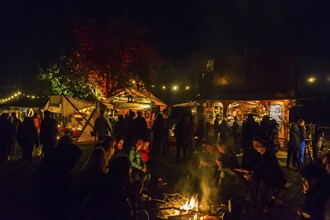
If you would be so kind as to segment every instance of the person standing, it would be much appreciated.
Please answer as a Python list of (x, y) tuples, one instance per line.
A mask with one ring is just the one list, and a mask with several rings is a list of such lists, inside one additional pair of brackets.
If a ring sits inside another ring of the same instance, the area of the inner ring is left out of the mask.
[(298, 124), (294, 123), (291, 125), (290, 132), (290, 136), (288, 144), (288, 150), (286, 167), (289, 168), (292, 160), (292, 164), (297, 165), (299, 170), (300, 166), (299, 160), (300, 150), (300, 137)]
[(255, 159), (258, 156), (253, 149), (253, 146), (252, 142), (253, 138), (260, 136), (259, 135), (259, 124), (254, 120), (253, 115), (254, 114), (248, 114), (248, 118), (246, 120), (243, 124), (242, 129), (242, 139), (241, 137), (243, 151), (242, 162), (242, 167), (246, 169), (249, 169), (251, 164)]
[(11, 138), (11, 146), (10, 153), (13, 154), (15, 153), (15, 148), (16, 144), (17, 136), (18, 127), (22, 124), (21, 120), (17, 118), (16, 113), (17, 112), (12, 112), (11, 115), (12, 121), (11, 126), (12, 124), (11, 135), (12, 133)]
[(30, 166), (32, 161), (32, 154), (34, 147), (34, 146), (39, 147), (39, 140), (37, 128), (36, 128), (34, 123), (33, 118), (27, 117), (25, 117), (23, 123), (18, 127), (17, 136), (17, 140), (22, 149), (23, 157), (23, 159), (25, 166)]
[(98, 141), (102, 141), (105, 137), (110, 135), (111, 137), (112, 132), (112, 128), (108, 118), (105, 115), (105, 111), (104, 109), (100, 109), (100, 116), (95, 120), (94, 129), (94, 134), (97, 136), (98, 140)]
[(152, 128), (153, 134), (153, 141), (152, 146), (153, 154), (153, 158), (156, 162), (162, 156), (166, 139), (165, 140), (166, 130), (166, 125), (162, 114), (158, 114), (156, 119), (154, 120)]
[(142, 116), (142, 112), (140, 111), (137, 112), (137, 116), (134, 120), (134, 133), (136, 138), (138, 138), (147, 139), (148, 137), (147, 132), (148, 134), (148, 129), (146, 121), (146, 119)]
[(306, 134), (305, 121), (303, 119), (299, 119), (301, 120), (298, 120), (298, 124), (300, 137), (300, 152), (299, 161), (300, 165), (303, 165), (305, 160), (305, 154), (306, 144), (305, 140), (306, 138)]
[(240, 127), (237, 116), (234, 117), (234, 122), (232, 126), (232, 133), (234, 145), (234, 151), (235, 153), (239, 153), (239, 145), (240, 131)]
[(119, 115), (118, 117), (118, 121), (116, 122), (115, 122), (113, 130), (113, 134), (116, 138), (119, 135), (123, 137), (125, 140), (126, 135), (127, 136), (126, 132), (127, 133), (126, 129), (125, 120), (123, 115)]
[(270, 128), (269, 141), (270, 149), (276, 154), (280, 148), (279, 135), (279, 126), (276, 120), (274, 119), (273, 118), (270, 122)]
[(228, 141), (229, 137), (230, 130), (230, 126), (226, 119), (227, 118), (223, 118), (223, 119), (219, 126), (220, 136), (220, 143), (226, 145)]
[(8, 160), (8, 156), (10, 151), (10, 133), (11, 123), (9, 118), (9, 114), (5, 113), (2, 113), (0, 117), (0, 166), (5, 164), (4, 163)]
[(39, 134), (40, 131), (41, 121), (39, 117), (38, 118), (38, 113), (36, 113), (38, 112), (34, 113), (33, 118), (36, 129), (37, 128)]
[(183, 151), (183, 157), (184, 161), (186, 159), (189, 141), (189, 132), (190, 130), (189, 125), (187, 121), (187, 118), (183, 116), (176, 126), (175, 127), (174, 133), (176, 140), (176, 163), (180, 163), (181, 157), (181, 151)]
[(214, 136), (218, 143), (219, 143), (219, 129), (220, 121), (221, 119), (219, 114), (216, 114), (216, 118), (215, 118), (213, 126), (214, 132)]
[(55, 119), (51, 118), (50, 113), (47, 109), (44, 113), (44, 118), (41, 123), (40, 130), (40, 141), (43, 146), (42, 147), (42, 152), (44, 157), (46, 157), (55, 147), (58, 130), (58, 127), (57, 122)]

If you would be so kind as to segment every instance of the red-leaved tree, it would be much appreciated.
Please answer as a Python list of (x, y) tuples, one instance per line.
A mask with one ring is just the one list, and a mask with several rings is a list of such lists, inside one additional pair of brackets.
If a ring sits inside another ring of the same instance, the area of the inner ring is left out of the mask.
[(100, 89), (104, 96), (112, 96), (118, 89), (128, 87), (134, 80), (138, 86), (144, 86), (144, 83), (148, 83), (154, 80), (153, 77), (161, 64), (161, 60), (155, 50), (144, 41), (145, 30), (135, 23), (130, 22), (126, 19), (111, 19), (106, 26), (99, 25), (95, 23), (77, 23), (74, 31), (77, 42), (77, 49), (73, 52), (72, 59), (81, 70), (82, 77), (93, 77), (88, 80), (94, 82)]

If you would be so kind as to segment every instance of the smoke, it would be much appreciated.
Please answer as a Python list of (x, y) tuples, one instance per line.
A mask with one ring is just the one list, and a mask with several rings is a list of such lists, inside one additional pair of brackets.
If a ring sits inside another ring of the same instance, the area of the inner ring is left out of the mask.
[(200, 202), (200, 210), (208, 210), (209, 204), (215, 201), (218, 197), (218, 190), (214, 183), (214, 178), (211, 171), (211, 168), (207, 167), (200, 167), (200, 160), (194, 160), (186, 165), (181, 174), (181, 177), (177, 183), (174, 188), (175, 192), (178, 192), (190, 198), (193, 195), (198, 194), (198, 198)]

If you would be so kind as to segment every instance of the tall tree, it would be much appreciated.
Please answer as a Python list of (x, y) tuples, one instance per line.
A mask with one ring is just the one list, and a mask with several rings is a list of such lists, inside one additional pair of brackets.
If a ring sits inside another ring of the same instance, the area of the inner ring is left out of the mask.
[(134, 80), (138, 87), (144, 87), (144, 83), (148, 83), (154, 80), (155, 73), (162, 63), (160, 58), (154, 48), (147, 44), (144, 40), (146, 31), (135, 23), (122, 18), (120, 19), (112, 19), (105, 25), (100, 25), (94, 22), (88, 24), (80, 22), (75, 25), (74, 34), (77, 43), (76, 48), (71, 52), (70, 56), (62, 56), (58, 65), (53, 65), (41, 71), (40, 78), (51, 83), (54, 93), (60, 93), (82, 98), (93, 96), (97, 98), (112, 96), (119, 88), (128, 88)]
[(81, 61), (87, 64), (93, 72), (95, 79), (102, 80), (103, 94), (109, 96), (116, 92), (117, 89), (129, 86), (132, 79), (136, 82), (138, 86), (144, 86), (143, 82), (148, 83), (152, 81), (156, 70), (161, 65), (161, 60), (155, 50), (144, 41), (146, 31), (136, 24), (125, 19), (111, 19), (106, 26), (101, 26), (94, 23), (87, 24), (77, 23), (75, 30), (75, 35), (77, 40), (79, 57)]

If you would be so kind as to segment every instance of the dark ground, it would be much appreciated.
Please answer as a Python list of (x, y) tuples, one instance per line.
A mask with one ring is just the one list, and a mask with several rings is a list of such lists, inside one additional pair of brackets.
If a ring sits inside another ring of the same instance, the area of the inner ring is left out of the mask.
[[(30, 202), (29, 192), (32, 185), (34, 173), (38, 164), (41, 159), (35, 158), (31, 168), (25, 168), (19, 160), (14, 160), (8, 161), (7, 166), (0, 168), (0, 220), (19, 220), (26, 219), (41, 220), (36, 211)], [(302, 186), (300, 177), (297, 171), (289, 170), (283, 167), (285, 163), (286, 152), (281, 150), (278, 154), (279, 161), (287, 177), (290, 186), (283, 192), (283, 203), (279, 207), (271, 208), (268, 213), (264, 214), (252, 207), (246, 206), (248, 213), (246, 219), (293, 220), (295, 211), (299, 205), (301, 197), (300, 198), (301, 186)], [(188, 173), (187, 168), (183, 165), (178, 165), (174, 163), (175, 148), (171, 147), (167, 155), (162, 160), (160, 168), (160, 173), (168, 184), (166, 187), (160, 189), (153, 187), (150, 188), (150, 195), (156, 198), (161, 198), (164, 193), (182, 193), (183, 187), (187, 181), (187, 177)], [(77, 165), (74, 169), (74, 173), (75, 175), (88, 158), (92, 148), (92, 144), (80, 144), (83, 153)], [(241, 196), (243, 195), (246, 190), (243, 186), (242, 188), (233, 188), (232, 190)]]

